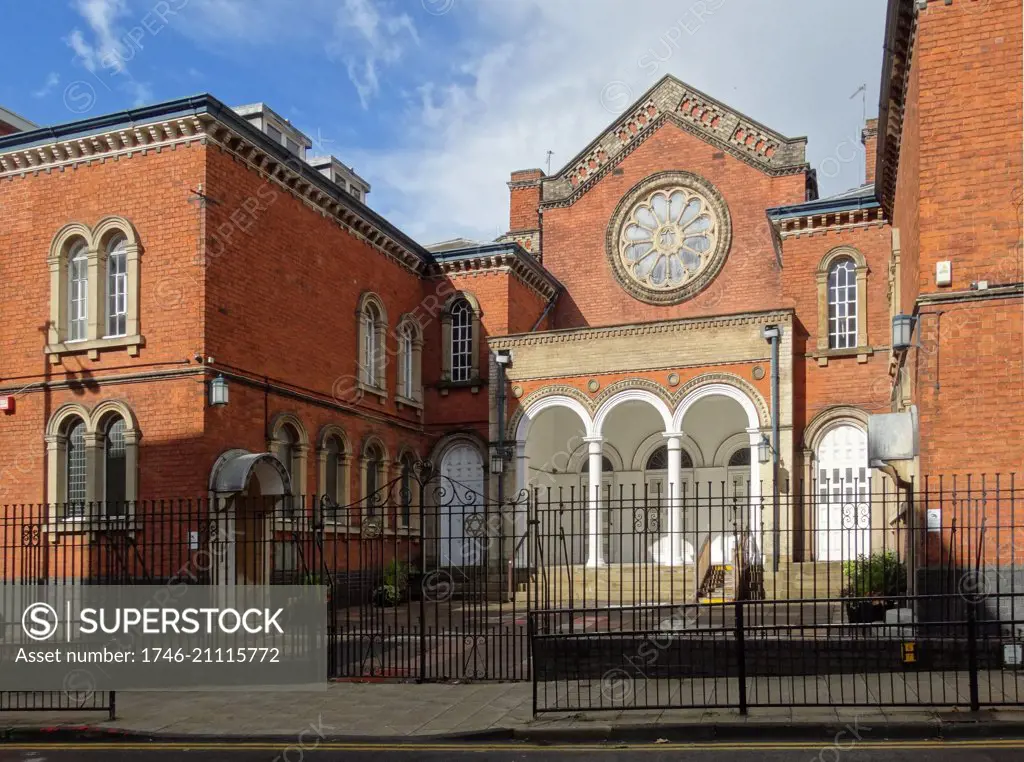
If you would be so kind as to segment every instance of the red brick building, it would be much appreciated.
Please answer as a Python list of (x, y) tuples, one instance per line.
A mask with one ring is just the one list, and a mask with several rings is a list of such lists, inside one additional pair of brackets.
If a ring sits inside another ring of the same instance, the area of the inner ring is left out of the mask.
[[(455, 240), (426, 249), (365, 205), (368, 184), (335, 159), (306, 157), (309, 139), (262, 104), (233, 111), (208, 95), (0, 137), (0, 200), (8, 223), (0, 228), (4, 312), (0, 388), (7, 405), (0, 427), (3, 503), (46, 503), (50, 522), (69, 522), (94, 502), (109, 506), (167, 497), (328, 495), (338, 505), (357, 503), (425, 458), (486, 501), (499, 497), (491, 455), (510, 459), (504, 490), (539, 486), (587, 496), (586, 525), (567, 552), (573, 563), (692, 562), (703, 536), (720, 564), (731, 552), (725, 514), (700, 513), (701, 489), (751, 499), (739, 520), (761, 538), (783, 529), (761, 552), (799, 560), (842, 560), (879, 546), (896, 515), (845, 515), (837, 504), (787, 500), (781, 509), (762, 510), (778, 471), (779, 491), (862, 495), (872, 489), (866, 429), (870, 415), (918, 409), (920, 456), (899, 466), (902, 476), (1015, 471), (1024, 457), (1021, 236), (1021, 0), (943, 3), (890, 0), (880, 117), (864, 126), (865, 185), (822, 199), (801, 138), (788, 137), (670, 76), (660, 80), (557, 173), (524, 170), (511, 173), (509, 234), (490, 244)], [(624, 532), (590, 489), (599, 483), (607, 495), (659, 494), (666, 499), (663, 538), (610, 547), (601, 537)], [(454, 545), (463, 517), (441, 515), (436, 552), (455, 567), (475, 563)], [(399, 504), (378, 518), (396, 541), (416, 533), (416, 511)], [(367, 502), (333, 517), (340, 539), (375, 511)], [(893, 346), (893, 316), (913, 317), (912, 346)], [(525, 530), (525, 514), (506, 518), (515, 536)]]

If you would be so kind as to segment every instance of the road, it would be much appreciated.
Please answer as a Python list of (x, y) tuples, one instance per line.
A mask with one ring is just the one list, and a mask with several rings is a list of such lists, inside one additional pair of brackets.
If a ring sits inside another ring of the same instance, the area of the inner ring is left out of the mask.
[(569, 762), (598, 759), (602, 762), (665, 762), (683, 760), (724, 762), (728, 761), (807, 762), (905, 762), (1006, 762), (1020, 760), (1024, 752), (1024, 740), (1010, 741), (986, 741), (938, 742), (862, 742), (840, 747), (817, 743), (609, 745), (558, 747), (523, 744), (412, 744), (398, 748), (363, 744), (323, 744), (318, 748), (263, 746), (255, 743), (242, 746), (155, 744), (142, 745), (88, 744), (73, 746), (56, 744), (18, 747), (0, 745), (0, 762), (127, 762), (187, 760), (193, 762), (412, 762), (458, 762), (485, 760), (499, 762)]

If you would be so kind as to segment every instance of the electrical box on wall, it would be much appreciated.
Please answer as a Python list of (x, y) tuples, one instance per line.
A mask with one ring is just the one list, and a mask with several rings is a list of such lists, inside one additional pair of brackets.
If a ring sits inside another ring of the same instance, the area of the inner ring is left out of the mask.
[(0, 395), (0, 410), (9, 413), (13, 413), (15, 408), (15, 399), (13, 395)]
[(941, 261), (936, 263), (936, 286), (947, 286), (951, 285), (951, 261)]

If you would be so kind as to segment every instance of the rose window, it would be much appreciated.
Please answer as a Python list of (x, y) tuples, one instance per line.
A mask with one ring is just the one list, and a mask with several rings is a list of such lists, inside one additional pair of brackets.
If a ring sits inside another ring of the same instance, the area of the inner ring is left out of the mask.
[(676, 289), (688, 283), (704, 270), (717, 248), (719, 225), (717, 217), (707, 198), (691, 189), (677, 187), (655, 191), (633, 206), (622, 224), (619, 245), (620, 262), (626, 273), (643, 287), (659, 291)]

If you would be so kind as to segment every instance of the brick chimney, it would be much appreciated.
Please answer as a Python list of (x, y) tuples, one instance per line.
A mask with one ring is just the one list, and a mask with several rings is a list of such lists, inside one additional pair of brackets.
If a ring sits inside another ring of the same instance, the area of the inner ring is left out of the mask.
[(540, 169), (528, 169), (512, 172), (508, 185), (510, 189), (510, 222), (509, 233), (520, 231), (537, 230), (539, 226), (539, 209), (541, 189), (541, 182), (545, 173)]
[(877, 150), (878, 119), (867, 119), (865, 126), (862, 130), (861, 137), (862, 142), (865, 148), (865, 184), (871, 184), (875, 182)]

